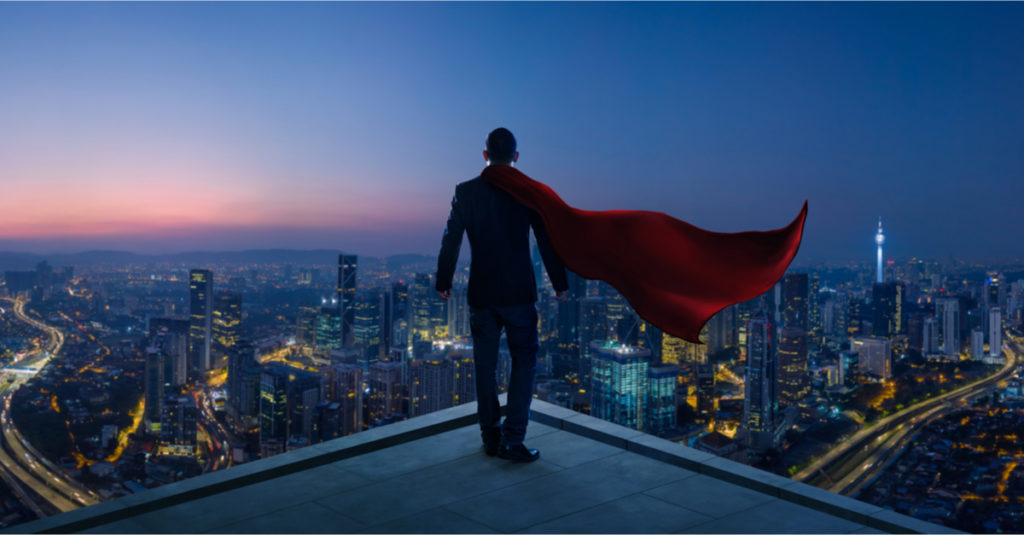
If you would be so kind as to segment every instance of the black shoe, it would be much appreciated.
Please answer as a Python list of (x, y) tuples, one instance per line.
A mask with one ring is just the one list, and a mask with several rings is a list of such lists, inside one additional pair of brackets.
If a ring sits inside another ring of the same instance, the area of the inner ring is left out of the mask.
[(500, 446), (499, 442), (485, 442), (483, 445), (486, 455), (493, 457), (498, 455)]
[(501, 446), (498, 452), (498, 456), (503, 459), (521, 462), (531, 462), (537, 460), (540, 456), (539, 450), (533, 449), (528, 449), (521, 443), (519, 444), (510, 446), (506, 445)]

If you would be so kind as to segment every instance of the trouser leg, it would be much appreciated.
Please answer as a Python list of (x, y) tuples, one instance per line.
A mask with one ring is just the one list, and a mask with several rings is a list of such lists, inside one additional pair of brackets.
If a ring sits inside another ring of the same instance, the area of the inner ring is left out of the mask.
[(499, 308), (506, 331), (506, 335), (511, 357), (511, 371), (509, 381), (506, 415), (502, 428), (502, 442), (513, 445), (522, 443), (525, 437), (529, 416), (529, 410), (534, 388), (534, 379), (539, 345), (537, 330), (537, 312), (534, 303)]
[(488, 308), (470, 307), (470, 322), (474, 351), (474, 362), (479, 423), (483, 442), (497, 442), (500, 438), (500, 407), (498, 397), (496, 376), (498, 349), (501, 327), (493, 311)]

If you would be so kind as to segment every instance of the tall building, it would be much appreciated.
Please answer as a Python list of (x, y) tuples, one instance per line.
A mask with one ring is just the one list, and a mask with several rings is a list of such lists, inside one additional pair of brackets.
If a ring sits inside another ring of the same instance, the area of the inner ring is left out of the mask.
[(678, 369), (674, 366), (666, 365), (652, 365), (648, 367), (644, 423), (644, 429), (647, 433), (657, 435), (669, 432), (677, 426), (677, 409), (675, 401), (675, 393)]
[(793, 273), (784, 275), (782, 283), (783, 296), (781, 305), (782, 313), (782, 324), (787, 327), (794, 327), (806, 331), (808, 327), (808, 302), (809, 284), (808, 273)]
[(404, 413), (403, 401), (404, 402), (403, 362), (378, 362), (370, 365), (368, 380), (368, 397), (367, 401), (368, 411), (368, 426), (374, 426), (393, 417)]
[(410, 297), (409, 286), (400, 280), (392, 284), (389, 297), (391, 302), (390, 311), (391, 344), (389, 348), (398, 348), (404, 351), (411, 344), (410, 319)]
[(451, 338), (459, 338), (471, 336), (469, 318), (468, 291), (468, 287), (464, 285), (460, 284), (452, 287), (450, 297), (447, 303), (448, 323), (448, 333)]
[(776, 389), (777, 381), (777, 368), (772, 334), (774, 329), (773, 323), (762, 316), (751, 317), (747, 327), (747, 361), (746, 370), (743, 426), (747, 434), (748, 446), (754, 454), (775, 446), (776, 423), (778, 408)]
[(972, 359), (981, 360), (986, 356), (984, 350), (985, 333), (980, 329), (976, 329), (971, 332), (971, 349), (970, 353)]
[(873, 319), (872, 324), (874, 336), (890, 337), (903, 334), (902, 315), (903, 285), (896, 281), (874, 283), (872, 297)]
[(992, 307), (989, 313), (989, 355), (992, 357), (1002, 357), (1002, 328), (1001, 309), (998, 307)]
[(378, 290), (370, 290), (357, 298), (354, 307), (354, 327), (355, 345), (359, 353), (359, 363), (363, 368), (368, 373), (370, 364), (385, 359), (385, 348), (381, 341), (381, 296)]
[(193, 397), (189, 395), (168, 395), (161, 402), (162, 411), (160, 421), (160, 438), (158, 442), (158, 451), (160, 455), (187, 456), (194, 456), (198, 454), (197, 439), (197, 415), (198, 411)]
[(959, 300), (955, 298), (940, 298), (935, 301), (936, 314), (941, 319), (939, 324), (941, 333), (942, 353), (951, 356), (959, 355), (962, 345), (960, 337), (960, 317)]
[(156, 347), (147, 347), (146, 352), (144, 390), (144, 423), (147, 431), (158, 433), (161, 419), (161, 405), (164, 395), (164, 382), (165, 356), (162, 350)]
[(342, 341), (340, 337), (342, 332), (342, 321), (341, 314), (337, 307), (324, 305), (320, 310), (320, 312), (316, 319), (316, 347), (321, 350), (328, 351), (332, 349), (339, 349), (342, 345)]
[(779, 407), (783, 408), (795, 405), (810, 393), (810, 379), (808, 369), (807, 346), (807, 336), (805, 331), (798, 327), (782, 327), (780, 334), (777, 355), (779, 369), (778, 380), (778, 401)]
[(288, 439), (290, 444), (299, 446), (312, 444), (314, 439), (318, 438), (319, 432), (317, 428), (316, 407), (326, 394), (322, 377), (314, 373), (299, 369), (292, 369), (289, 378), (287, 391), (288, 403)]
[(261, 445), (273, 442), (283, 447), (288, 437), (288, 379), (291, 369), (287, 365), (275, 364), (262, 369), (260, 384), (259, 411), (259, 440)]
[(427, 355), (422, 359), (412, 361), (409, 366), (409, 378), (410, 416), (414, 417), (452, 407), (454, 399), (455, 380), (454, 363), (442, 353), (438, 352)]
[(241, 325), (241, 314), (242, 294), (234, 292), (225, 291), (218, 294), (215, 300), (212, 319), (213, 339), (213, 362), (212, 367), (219, 368), (226, 366), (232, 348), (237, 341)]
[(338, 280), (337, 297), (342, 329), (340, 335), (342, 346), (348, 348), (354, 346), (354, 326), (356, 291), (357, 255), (351, 255), (339, 254), (338, 261)]
[(557, 303), (556, 323), (557, 335), (557, 349), (551, 353), (551, 374), (557, 378), (564, 378), (577, 373), (578, 369), (577, 364), (583, 352), (581, 348), (582, 324), (581, 301), (586, 295), (586, 280), (572, 272), (568, 270), (568, 294), (566, 300)]
[(713, 316), (708, 323), (708, 330), (707, 353), (714, 354), (728, 348), (735, 347), (738, 343), (737, 307), (733, 305), (725, 308)]
[(875, 240), (877, 245), (877, 270), (876, 283), (883, 283), (883, 256), (882, 247), (885, 241), (885, 237), (882, 228), (881, 217), (879, 217), (878, 228), (875, 236)]
[(249, 340), (241, 337), (231, 349), (228, 359), (227, 396), (227, 403), (229, 407), (241, 419), (254, 417), (259, 413), (260, 377), (262, 369), (256, 358), (255, 349)]
[(192, 269), (190, 273), (190, 335), (189, 352), (190, 376), (198, 378), (202, 372), (210, 369), (212, 364), (211, 354), (212, 332), (213, 294), (213, 277), (211, 271), (202, 269)]
[(332, 367), (330, 371), (331, 391), (330, 398), (340, 403), (340, 425), (339, 430), (340, 436), (344, 436), (361, 431), (366, 426), (363, 416), (364, 395), (363, 380), (365, 376), (360, 366), (345, 364), (339, 364)]
[(163, 377), (165, 394), (173, 393), (187, 382), (189, 369), (188, 358), (190, 325), (188, 320), (165, 318), (151, 318), (149, 322), (149, 334), (147, 346), (158, 348), (164, 356), (164, 368)]
[(709, 363), (697, 363), (695, 367), (697, 383), (697, 417), (698, 421), (706, 423), (711, 421), (714, 416), (714, 401), (715, 379), (713, 366)]
[(885, 338), (870, 336), (872, 337), (858, 337), (851, 339), (851, 351), (858, 353), (858, 366), (861, 371), (883, 379), (888, 379), (892, 377), (892, 346), (890, 340)]
[(648, 372), (651, 362), (651, 351), (644, 349), (596, 341), (591, 343), (592, 365), (591, 390), (592, 394), (591, 411), (592, 416), (641, 431), (644, 427), (644, 405), (647, 394)]
[(410, 343), (420, 340), (433, 340), (433, 331), (431, 319), (432, 301), (437, 299), (434, 293), (434, 287), (431, 281), (431, 274), (417, 273), (414, 278), (411, 299), (410, 317), (411, 337)]
[(941, 349), (940, 342), (940, 325), (939, 320), (935, 317), (928, 317), (923, 320), (922, 335), (922, 354), (926, 355), (930, 355), (939, 353)]

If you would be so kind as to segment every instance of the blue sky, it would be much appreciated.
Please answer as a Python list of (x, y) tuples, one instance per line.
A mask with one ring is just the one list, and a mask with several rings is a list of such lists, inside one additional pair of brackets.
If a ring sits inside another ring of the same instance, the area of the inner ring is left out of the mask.
[(335, 248), (373, 255), (437, 251), (454, 184), (480, 172), (483, 137), (496, 125), (510, 128), (520, 141), (520, 170), (554, 187), (570, 204), (587, 209), (659, 210), (711, 230), (736, 231), (783, 227), (809, 199), (806, 237), (798, 260), (872, 260), (876, 218), (883, 217), (894, 257), (1022, 257), (1024, 169), (1024, 4), (1006, 3), (114, 3), (0, 3), (0, 249), (45, 251), (114, 248), (146, 252), (263, 247)]

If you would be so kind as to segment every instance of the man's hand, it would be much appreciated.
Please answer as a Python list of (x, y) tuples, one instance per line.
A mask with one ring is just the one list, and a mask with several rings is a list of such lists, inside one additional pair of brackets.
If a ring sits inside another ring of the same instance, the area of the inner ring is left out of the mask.
[(559, 291), (555, 293), (555, 299), (558, 301), (566, 301), (568, 297), (568, 290), (562, 290), (564, 291)]
[(438, 291), (438, 294), (441, 300), (447, 301), (449, 299), (450, 295), (450, 290), (446, 290), (444, 291)]

